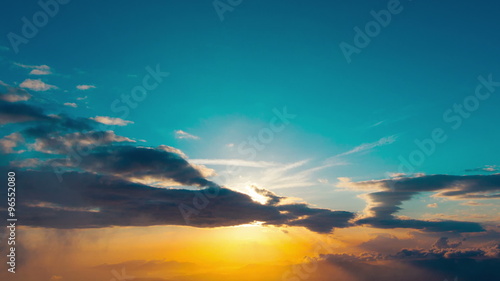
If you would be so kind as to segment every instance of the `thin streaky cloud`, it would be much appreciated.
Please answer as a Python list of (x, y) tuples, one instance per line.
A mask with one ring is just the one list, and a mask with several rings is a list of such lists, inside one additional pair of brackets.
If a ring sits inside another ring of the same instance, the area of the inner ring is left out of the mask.
[(178, 139), (188, 139), (199, 140), (200, 138), (200, 137), (193, 135), (182, 130), (176, 130), (175, 133), (175, 137)]
[(130, 121), (119, 118), (104, 116), (98, 116), (89, 118), (90, 119), (103, 124), (110, 125), (125, 126), (129, 124), (133, 124), (135, 122), (131, 121)]
[(302, 161), (296, 162), (290, 165), (284, 166), (288, 169), (279, 168), (275, 169), (268, 169), (262, 177), (261, 181), (266, 184), (269, 188), (278, 189), (286, 188), (310, 186), (317, 185), (317, 179), (313, 175), (317, 172), (324, 169), (329, 167), (336, 166), (335, 164), (327, 164), (314, 167), (300, 171), (294, 172), (289, 171), (293, 169), (302, 166), (306, 160)]
[(96, 86), (94, 85), (88, 85), (82, 84), (84, 85), (78, 85), (75, 87), (79, 90), (87, 90), (96, 88)]
[(251, 161), (239, 159), (192, 159), (191, 162), (196, 164), (211, 165), (218, 165), (237, 166), (244, 167), (263, 168), (274, 167), (280, 164), (274, 162), (260, 161)]
[(32, 69), (30, 73), (28, 74), (33, 75), (47, 75), (52, 74), (51, 69), (48, 65), (27, 65), (18, 63), (14, 63), (16, 66), (27, 69)]
[(345, 156), (352, 154), (361, 152), (371, 150), (377, 147), (391, 144), (395, 142), (397, 138), (397, 135), (390, 135), (392, 136), (384, 137), (375, 142), (369, 143), (365, 143), (355, 147), (354, 148), (350, 150), (336, 155), (327, 159), (326, 161), (327, 163), (332, 161), (335, 160), (340, 157)]

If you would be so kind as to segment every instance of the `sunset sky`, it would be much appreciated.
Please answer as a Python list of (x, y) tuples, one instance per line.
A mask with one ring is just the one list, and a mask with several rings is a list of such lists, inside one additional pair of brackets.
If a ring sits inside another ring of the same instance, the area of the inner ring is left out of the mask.
[[(0, 233), (0, 278), (4, 280), (121, 281), (282, 280), (286, 281), (367, 280), (499, 280), (500, 252), (500, 152), (498, 148), (500, 107), (499, 4), (495, 1), (388, 1), (258, 1), (232, 0), (198, 1), (91, 1), (43, 0), (39, 1), (9, 1), (3, 5), (0, 41), (0, 171), (5, 184), (8, 171), (16, 171), (17, 251), (16, 274), (8, 273), (5, 256), (9, 249), (5, 226)], [(0, 210), (7, 218), (7, 184), (0, 189)]]

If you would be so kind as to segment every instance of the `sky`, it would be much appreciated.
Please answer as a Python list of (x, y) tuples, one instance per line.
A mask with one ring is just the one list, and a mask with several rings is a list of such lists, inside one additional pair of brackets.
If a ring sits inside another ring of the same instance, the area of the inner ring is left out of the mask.
[[(425, 1), (247, 1), (243, 0), (187, 1), (93, 1), (44, 0), (38, 1), (10, 1), (4, 5), (0, 35), (0, 169), (3, 177), (14, 170), (18, 187), (16, 194), (18, 253), (15, 275), (3, 261), (0, 274), (15, 280), (136, 280), (140, 281), (255, 280), (494, 280), (498, 278), (500, 227), (499, 207), (500, 187), (499, 137), (500, 71), (497, 1), (441, 1), (431, 4)], [(0, 210), (7, 215), (7, 188), (0, 189)], [(0, 239), (2, 262), (9, 250), (8, 239)]]

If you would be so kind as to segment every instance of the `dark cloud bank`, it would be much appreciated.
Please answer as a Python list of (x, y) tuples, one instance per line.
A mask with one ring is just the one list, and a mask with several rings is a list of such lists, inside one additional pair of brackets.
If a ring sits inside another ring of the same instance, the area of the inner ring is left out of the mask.
[[(19, 192), (19, 213), (25, 225), (60, 228), (78, 228), (120, 226), (171, 225), (189, 225), (199, 227), (228, 226), (261, 221), (268, 225), (301, 226), (319, 233), (329, 233), (335, 228), (366, 224), (380, 228), (411, 228), (434, 232), (479, 232), (484, 230), (480, 224), (471, 222), (401, 219), (395, 215), (400, 209), (401, 204), (420, 192), (431, 191), (441, 191), (440, 196), (454, 198), (499, 198), (500, 175), (476, 176), (457, 176), (439, 175), (353, 183), (354, 186), (362, 187), (376, 184), (383, 189), (366, 195), (371, 202), (371, 216), (358, 219), (356, 213), (316, 208), (303, 204), (281, 204), (283, 198), (263, 189), (256, 191), (269, 199), (266, 204), (257, 203), (247, 195), (222, 187), (208, 179), (210, 172), (208, 168), (190, 163), (183, 153), (166, 145), (154, 148), (130, 145), (136, 141), (110, 132), (111, 127), (102, 125), (88, 118), (73, 118), (65, 115), (47, 114), (40, 108), (25, 102), (30, 96), (10, 90), (8, 98), (0, 94), (0, 119), (2, 123), (19, 126), (19, 134), (0, 142), (0, 150), (10, 154), (16, 149), (26, 149), (50, 156), (40, 160), (28, 159), (11, 163), (18, 166), (18, 181), (24, 192)], [(193, 187), (174, 189), (160, 188), (154, 183), (173, 182), (179, 185)], [(446, 189), (456, 186), (461, 188), (452, 190)], [(184, 215), (189, 211), (189, 219)]]

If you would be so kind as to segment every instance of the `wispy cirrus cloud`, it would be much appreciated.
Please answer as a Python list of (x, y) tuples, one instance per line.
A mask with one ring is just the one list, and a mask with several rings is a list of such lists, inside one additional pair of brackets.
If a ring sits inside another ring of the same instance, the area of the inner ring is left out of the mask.
[(173, 133), (175, 133), (175, 137), (178, 139), (189, 139), (198, 140), (201, 138), (199, 137), (191, 134), (182, 130), (177, 130)]
[(44, 82), (40, 79), (25, 79), (20, 85), (20, 87), (29, 89), (35, 91), (45, 91), (53, 89), (58, 89), (58, 87), (53, 85), (48, 84)]
[(74, 107), (72, 108), (77, 108), (78, 107), (76, 103), (73, 103), (68, 102), (64, 103), (65, 106)]
[(274, 162), (260, 161), (253, 161), (238, 159), (191, 159), (191, 162), (198, 164), (213, 165), (224, 165), (233, 166), (248, 167), (261, 168), (274, 167), (278, 165), (279, 164)]
[(397, 138), (397, 135), (390, 135), (392, 136), (384, 137), (375, 142), (369, 143), (365, 143), (355, 147), (350, 150), (347, 151), (336, 155), (327, 159), (326, 161), (327, 163), (336, 160), (341, 157), (353, 154), (371, 150), (377, 147), (383, 146), (391, 144), (395, 142)]
[(98, 116), (94, 117), (91, 117), (90, 119), (103, 124), (110, 125), (125, 126), (129, 124), (133, 124), (134, 122), (132, 121), (124, 120), (120, 118), (111, 117), (105, 116)]
[(500, 166), (496, 165), (485, 165), (484, 167), (480, 167), (472, 169), (467, 169), (464, 171), (469, 172), (490, 172), (494, 173), (496, 172), (500, 172)]

